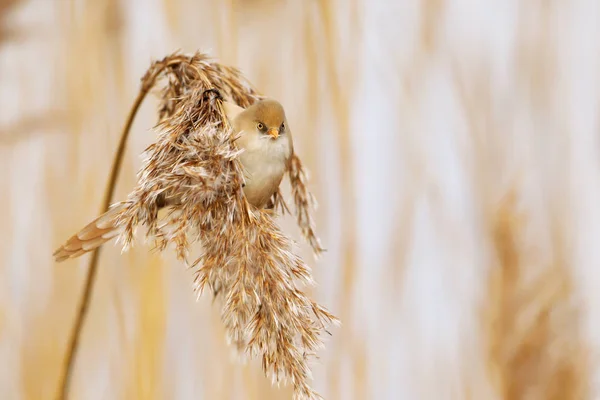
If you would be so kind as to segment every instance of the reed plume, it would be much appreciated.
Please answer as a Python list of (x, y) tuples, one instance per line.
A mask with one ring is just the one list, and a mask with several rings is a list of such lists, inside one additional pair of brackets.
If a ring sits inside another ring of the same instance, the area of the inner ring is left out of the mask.
[[(153, 64), (142, 79), (142, 90), (147, 90), (157, 79), (165, 83), (160, 92), (158, 139), (145, 150), (145, 158), (136, 186), (125, 201), (114, 205), (119, 230), (117, 238), (125, 250), (132, 245), (136, 228), (141, 225), (147, 229), (146, 237), (154, 241), (157, 249), (161, 251), (173, 244), (179, 259), (188, 262), (189, 244), (199, 240), (204, 253), (190, 265), (197, 268), (195, 282), (198, 292), (208, 287), (218, 298), (228, 338), (242, 354), (261, 358), (263, 370), (276, 382), (292, 382), (296, 399), (315, 399), (321, 397), (309, 386), (310, 372), (308, 361), (323, 344), (320, 336), (328, 324), (339, 322), (327, 310), (310, 299), (298, 288), (298, 283), (313, 284), (309, 266), (293, 252), (292, 242), (275, 223), (276, 210), (254, 208), (245, 199), (242, 188), (243, 176), (233, 131), (224, 113), (223, 100), (231, 101), (244, 108), (262, 97), (236, 69), (212, 62), (202, 52), (187, 56), (175, 53)], [(299, 157), (295, 155), (289, 172), (297, 220), (303, 234), (317, 255), (322, 249), (310, 215), (316, 203), (306, 187), (306, 174)], [(181, 200), (159, 219), (158, 209), (163, 199), (175, 196)], [(288, 209), (280, 192), (273, 196), (272, 204), (283, 212)]]

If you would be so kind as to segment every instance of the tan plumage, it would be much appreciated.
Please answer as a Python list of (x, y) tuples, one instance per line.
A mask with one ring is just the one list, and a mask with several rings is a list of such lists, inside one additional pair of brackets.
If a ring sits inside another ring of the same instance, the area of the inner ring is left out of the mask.
[[(241, 108), (234, 104), (227, 102), (223, 103), (226, 114), (235, 132), (241, 134), (236, 142), (237, 146), (244, 150), (240, 156), (240, 160), (243, 167), (245, 180), (244, 193), (249, 203), (258, 208), (264, 208), (272, 205), (270, 201), (278, 189), (284, 174), (288, 169), (293, 149), (292, 139), (283, 107), (275, 100), (266, 99), (257, 102), (246, 109)], [(73, 236), (53, 254), (57, 262), (77, 257), (98, 247), (112, 239), (120, 233), (119, 228), (115, 226), (115, 218), (125, 203), (117, 203), (108, 211), (91, 222)], [(160, 199), (159, 208), (163, 208), (178, 202), (177, 197), (168, 199)]]

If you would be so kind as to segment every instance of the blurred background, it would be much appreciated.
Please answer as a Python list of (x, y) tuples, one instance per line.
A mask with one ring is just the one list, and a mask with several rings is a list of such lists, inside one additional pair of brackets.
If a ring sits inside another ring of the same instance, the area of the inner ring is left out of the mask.
[[(328, 252), (317, 263), (290, 218), (281, 218), (283, 229), (300, 242), (299, 252), (311, 263), (317, 284), (310, 295), (342, 319), (342, 327), (334, 328), (313, 370), (315, 388), (327, 399), (600, 399), (598, 357), (600, 346), (600, 131), (600, 3), (594, 0), (565, 1), (371, 0), (282, 1), (278, 0), (0, 0), (0, 337), (0, 399), (54, 399), (90, 255), (55, 265), (52, 250), (98, 214), (119, 134), (149, 63), (174, 51), (205, 51), (223, 63), (238, 66), (260, 91), (283, 102), (295, 134), (296, 150), (311, 173), (310, 187), (320, 204), (317, 214), (318, 231)], [(75, 367), (70, 399), (291, 399), (291, 389), (272, 387), (255, 361), (244, 366), (234, 363), (218, 314), (207, 293), (197, 301), (192, 288), (193, 273), (175, 260), (173, 252), (155, 254), (141, 241), (123, 256), (117, 247), (105, 245)], [(133, 128), (115, 199), (123, 199), (133, 186), (143, 150), (155, 138), (156, 100), (150, 96), (144, 104)]]

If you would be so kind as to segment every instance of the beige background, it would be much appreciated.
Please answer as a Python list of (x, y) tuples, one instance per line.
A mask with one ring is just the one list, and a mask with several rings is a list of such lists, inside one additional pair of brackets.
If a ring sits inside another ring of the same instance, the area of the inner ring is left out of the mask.
[[(315, 387), (328, 399), (599, 399), (597, 354), (600, 343), (600, 175), (599, 151), (600, 5), (596, 0), (565, 1), (369, 0), (333, 1), (51, 0), (0, 0), (0, 358), (0, 399), (53, 399), (65, 350), (89, 257), (56, 265), (51, 251), (98, 212), (118, 136), (143, 74), (150, 62), (175, 50), (208, 52), (224, 63), (239, 66), (261, 91), (282, 101), (295, 132), (298, 152), (312, 173), (311, 188), (319, 199), (318, 228), (328, 253), (319, 263), (311, 260), (318, 285), (311, 295), (342, 319), (314, 368)], [(72, 399), (290, 399), (290, 388), (272, 388), (256, 362), (244, 367), (232, 362), (217, 312), (206, 295), (195, 301), (191, 274), (170, 253), (154, 255), (140, 241), (132, 251), (122, 256), (114, 245), (103, 250), (98, 278), (76, 365)], [(146, 101), (135, 123), (116, 197), (123, 198), (133, 185), (142, 150), (152, 141), (156, 101)], [(300, 238), (292, 220), (281, 221), (287, 232)], [(306, 244), (301, 244), (302, 255), (311, 257)]]

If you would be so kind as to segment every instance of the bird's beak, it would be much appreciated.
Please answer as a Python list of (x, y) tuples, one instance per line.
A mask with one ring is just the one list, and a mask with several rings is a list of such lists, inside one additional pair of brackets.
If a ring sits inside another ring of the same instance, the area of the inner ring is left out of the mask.
[(268, 130), (267, 133), (269, 135), (274, 139), (277, 139), (279, 135), (279, 131), (276, 128), (272, 128)]

